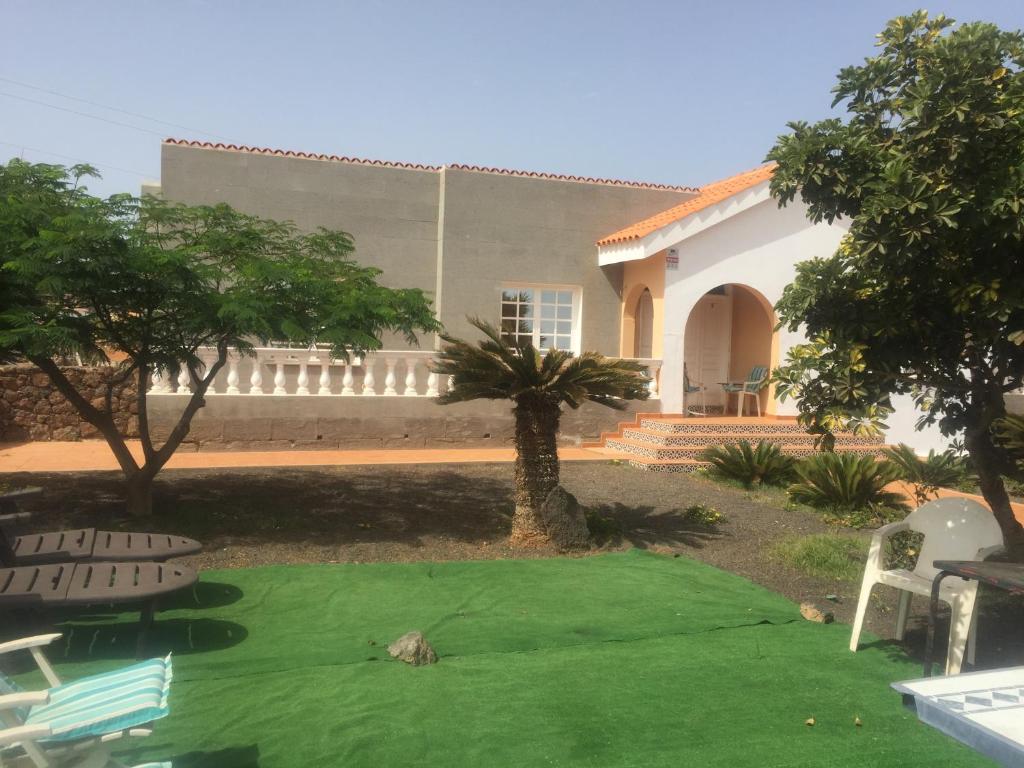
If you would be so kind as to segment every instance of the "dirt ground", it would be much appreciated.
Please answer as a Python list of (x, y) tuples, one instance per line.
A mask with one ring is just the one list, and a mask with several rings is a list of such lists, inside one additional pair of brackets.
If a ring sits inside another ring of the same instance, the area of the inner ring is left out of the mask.
[[(185, 561), (201, 569), (245, 567), (285, 563), (491, 559), (554, 556), (554, 551), (517, 550), (506, 545), (512, 510), (512, 468), (510, 464), (437, 464), (298, 468), (164, 471), (156, 483), (154, 518), (129, 520), (123, 512), (120, 473), (107, 472), (0, 475), (0, 484), (43, 486), (44, 493), (22, 508), (36, 513), (32, 526), (42, 529), (85, 527), (156, 530), (187, 535), (205, 542), (205, 552)], [(829, 526), (815, 513), (783, 508), (776, 500), (685, 474), (653, 474), (606, 462), (564, 462), (561, 484), (607, 521), (601, 528), (606, 540), (595, 552), (637, 547), (695, 558), (744, 576), (795, 601), (811, 601), (834, 612), (837, 621), (852, 621), (860, 583), (811, 578), (772, 558), (770, 548), (781, 538), (829, 531)], [(1024, 600), (985, 590), (983, 594), (978, 657), (979, 667), (1024, 663)], [(877, 587), (866, 625), (883, 639), (892, 637), (895, 615), (894, 591)], [(712, 529), (686, 523), (681, 512), (693, 504), (707, 504), (725, 513), (725, 521)], [(915, 656), (923, 648), (926, 599), (915, 597), (906, 645)]]

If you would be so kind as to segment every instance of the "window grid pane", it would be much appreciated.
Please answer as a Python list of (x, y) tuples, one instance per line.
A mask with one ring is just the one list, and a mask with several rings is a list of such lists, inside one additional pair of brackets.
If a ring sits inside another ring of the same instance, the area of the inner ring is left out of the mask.
[(573, 290), (535, 289), (520, 287), (511, 287), (502, 290), (501, 317), (501, 335), (513, 341), (530, 341), (541, 350), (555, 349), (572, 350)]

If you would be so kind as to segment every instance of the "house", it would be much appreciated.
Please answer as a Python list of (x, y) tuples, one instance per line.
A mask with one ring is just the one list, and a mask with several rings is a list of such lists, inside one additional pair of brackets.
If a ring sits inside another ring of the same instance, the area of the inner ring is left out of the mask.
[[(775, 366), (802, 335), (778, 329), (772, 308), (801, 260), (831, 255), (845, 232), (843, 223), (811, 225), (799, 202), (780, 210), (769, 194), (770, 166), (762, 166), (701, 187), (671, 186), (460, 165), (428, 166), (172, 139), (162, 144), (161, 180), (143, 190), (189, 204), (224, 202), (252, 214), (293, 221), (302, 229), (339, 228), (353, 234), (359, 263), (380, 268), (384, 285), (421, 288), (432, 298), (441, 322), (453, 335), (473, 335), (466, 318), (477, 315), (541, 345), (645, 360), (653, 376), (652, 399), (638, 406), (645, 411), (682, 413), (684, 368), (707, 387), (708, 410), (734, 413), (720, 382), (743, 379), (754, 366)], [(506, 403), (470, 403), (442, 408), (426, 398), (445, 386), (425, 366), (437, 339), (422, 339), (418, 351), (397, 338), (386, 338), (385, 350), (358, 362), (331, 361), (323, 351), (262, 349), (255, 360), (234, 358), (218, 382), (214, 396), (193, 423), (192, 439), (206, 446), (257, 447), (383, 447), (502, 443), (512, 429)], [(619, 415), (594, 406), (567, 416), (562, 429), (568, 439), (588, 439), (613, 426)], [(154, 380), (153, 419), (169, 421), (181, 403), (173, 395), (187, 390), (188, 381), (172, 382), (165, 375)], [(890, 437), (927, 449), (938, 436), (913, 432), (914, 412), (903, 403)], [(761, 393), (760, 410), (768, 419), (794, 416), (794, 403), (777, 401), (770, 387)]]

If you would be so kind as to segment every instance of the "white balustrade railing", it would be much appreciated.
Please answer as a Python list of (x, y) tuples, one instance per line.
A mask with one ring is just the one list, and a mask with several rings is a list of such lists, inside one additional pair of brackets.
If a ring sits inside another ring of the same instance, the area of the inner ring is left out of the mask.
[[(347, 361), (332, 357), (328, 349), (256, 348), (253, 355), (241, 355), (231, 350), (225, 364), (207, 391), (207, 395), (228, 396), (376, 396), (435, 397), (447, 390), (447, 376), (432, 372), (428, 366), (436, 353), (428, 350), (383, 350), (369, 353), (361, 357), (353, 356)], [(191, 395), (192, 388), (188, 370), (182, 366), (173, 380), (171, 371), (153, 371), (149, 395)], [(652, 398), (658, 398), (658, 378), (661, 360), (638, 360), (645, 365), (651, 378), (649, 386)], [(216, 349), (201, 349), (198, 355), (205, 369), (216, 360)]]

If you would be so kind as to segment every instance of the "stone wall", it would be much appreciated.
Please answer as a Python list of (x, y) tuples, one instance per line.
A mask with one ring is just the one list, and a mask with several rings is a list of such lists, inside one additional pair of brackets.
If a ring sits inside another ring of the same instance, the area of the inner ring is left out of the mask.
[[(53, 385), (48, 376), (33, 364), (0, 366), (0, 440), (7, 442), (24, 441), (73, 441), (99, 437), (98, 431), (91, 425), (81, 419), (76, 410)], [(82, 394), (95, 405), (103, 408), (107, 379), (115, 370), (107, 367), (64, 367), (63, 372)], [(133, 437), (138, 435), (137, 407), (134, 385), (128, 384), (115, 389), (113, 402), (116, 422), (123, 435)]]

